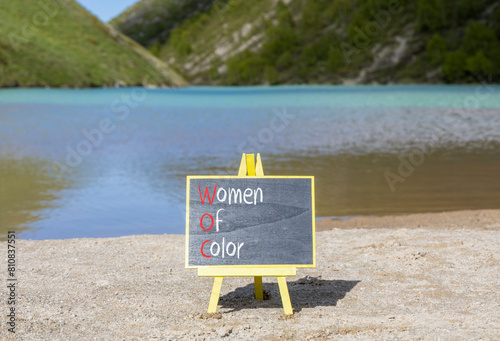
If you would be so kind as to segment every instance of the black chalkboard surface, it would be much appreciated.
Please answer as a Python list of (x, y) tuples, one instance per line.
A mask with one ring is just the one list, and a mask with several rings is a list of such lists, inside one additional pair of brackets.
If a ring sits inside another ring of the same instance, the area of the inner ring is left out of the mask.
[(314, 186), (313, 177), (237, 177), (189, 176), (187, 180), (186, 249), (186, 268), (196, 268), (202, 266), (273, 265), (291, 267), (315, 267), (314, 194)]

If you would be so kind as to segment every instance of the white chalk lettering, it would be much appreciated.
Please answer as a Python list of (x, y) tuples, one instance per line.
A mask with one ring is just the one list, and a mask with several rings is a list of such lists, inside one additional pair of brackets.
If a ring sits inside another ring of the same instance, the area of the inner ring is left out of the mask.
[[(233, 242), (229, 242), (226, 249), (227, 255), (233, 257), (236, 252), (236, 246)], [(230, 246), (232, 246), (232, 252), (229, 251)]]
[(216, 230), (218, 233), (219, 229), (219, 222), (221, 222), (224, 220), (219, 219), (219, 212), (225, 210), (223, 209), (219, 209), (216, 214)]
[(223, 258), (226, 256), (231, 257), (235, 257), (240, 260), (240, 253), (243, 246), (245, 242), (228, 242), (226, 245), (225, 238), (222, 238), (222, 245), (216, 241), (212, 241), (210, 248), (210, 255), (215, 257), (220, 256)]
[[(237, 189), (231, 188), (229, 190), (229, 203), (231, 206), (231, 198), (234, 197), (234, 203), (241, 203), (242, 201), (242, 196), (241, 189)], [(238, 199), (239, 197), (239, 201)]]
[[(218, 243), (214, 242), (212, 242), (210, 249), (211, 255), (214, 256), (218, 256), (220, 251), (220, 247)], [(217, 252), (214, 253), (213, 248), (215, 245), (217, 248)]]
[(227, 202), (229, 205), (236, 204), (243, 204), (252, 205), (250, 204), (256, 205), (258, 202), (263, 203), (263, 192), (261, 188), (254, 189), (248, 188), (242, 190), (238, 188), (228, 188), (227, 190), (221, 187), (217, 192), (217, 198), (219, 202), (223, 203)]
[(250, 204), (252, 203), (251, 201), (247, 201), (247, 197), (251, 197), (252, 195), (252, 190), (250, 188), (246, 188), (248, 189), (245, 189), (244, 193), (244, 197), (243, 199), (246, 204)]
[[(224, 202), (226, 200), (227, 194), (226, 190), (223, 188), (219, 188), (219, 190), (217, 192), (217, 198), (219, 201), (220, 202)], [(224, 195), (222, 199), (221, 200), (220, 194), (222, 191)]]
[(260, 193), (260, 201), (262, 204), (263, 198), (263, 193), (261, 188), (256, 188), (258, 189), (254, 191), (254, 205), (256, 205), (257, 201), (257, 193), (261, 192)]

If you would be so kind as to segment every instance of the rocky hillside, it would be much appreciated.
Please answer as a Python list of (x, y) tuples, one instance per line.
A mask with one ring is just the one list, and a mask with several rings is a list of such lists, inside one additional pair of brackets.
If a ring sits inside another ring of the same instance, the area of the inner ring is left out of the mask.
[[(189, 12), (188, 18), (170, 25), (173, 29), (163, 31), (157, 40), (151, 37), (142, 42), (161, 59), (172, 65), (186, 78), (195, 84), (301, 84), (305, 83), (328, 84), (407, 83), (458, 83), (477, 82), (482, 78), (498, 82), (500, 77), (500, 2), (492, 0), (402, 0), (398, 1), (382, 0), (231, 0), (213, 4), (209, 11)], [(162, 19), (158, 9), (143, 16), (142, 27), (147, 27)], [(125, 31), (134, 38), (141, 32)], [(163, 44), (147, 45), (154, 40)], [(126, 15), (133, 17), (133, 7)], [(126, 22), (121, 22), (120, 27), (126, 26)]]
[(199, 12), (205, 12), (209, 10), (216, 1), (216, 6), (225, 3), (226, 1), (208, 0), (143, 0), (130, 7), (117, 17), (109, 22), (120, 31), (145, 46), (150, 46), (156, 43), (164, 43), (168, 37), (171, 30), (187, 19)]
[(72, 87), (116, 86), (139, 85), (176, 86), (188, 84), (183, 78), (133, 40), (125, 36), (108, 24), (104, 24), (73, 0), (57, 1), (19, 0), (14, 1), (0, 0), (0, 87), (13, 87), (17, 86), (28, 87), (37, 86)]

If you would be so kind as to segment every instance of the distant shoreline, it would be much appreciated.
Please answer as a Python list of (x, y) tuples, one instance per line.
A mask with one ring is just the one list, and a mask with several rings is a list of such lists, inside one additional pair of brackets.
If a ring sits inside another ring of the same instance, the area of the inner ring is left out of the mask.
[(462, 228), (481, 229), (500, 229), (500, 209), (484, 209), (480, 210), (464, 210), (440, 212), (417, 213), (381, 216), (363, 216), (351, 217), (344, 219), (323, 218), (316, 221), (316, 225), (317, 231), (323, 231), (335, 229), (363, 229), (386, 228), (400, 228), (402, 227), (410, 229), (424, 228), (441, 229), (458, 229)]
[[(411, 229), (436, 229), (434, 230), (459, 229), (500, 230), (500, 209), (486, 209), (482, 210), (466, 210), (439, 212), (405, 214), (378, 216), (362, 216), (348, 217), (340, 219), (328, 217), (316, 217), (316, 232), (327, 231), (337, 229), (383, 229), (396, 230), (400, 228)], [(24, 239), (21, 234), (18, 239), (32, 241), (67, 240), (100, 239), (112, 239), (139, 236), (184, 236), (184, 234), (136, 234), (113, 237), (85, 237), (54, 239)]]
[[(313, 84), (305, 83), (263, 84), (253, 85), (251, 84), (247, 85), (243, 84), (235, 85), (222, 85), (200, 84), (193, 84), (173, 86), (171, 85), (157, 85), (145, 86), (141, 84), (133, 85), (125, 85), (115, 86), (111, 85), (107, 86), (88, 86), (84, 87), (60, 86), (38, 86), (9, 86), (11, 87), (0, 86), (0, 91), (6, 89), (73, 89), (77, 90), (94, 89), (144, 88), (155, 89), (195, 88), (203, 87), (216, 88), (243, 88), (247, 87), (256, 88), (266, 88), (291, 87), (298, 86), (311, 87), (332, 86), (355, 87), (371, 86), (375, 87), (396, 86), (463, 86), (480, 85), (484, 83), (478, 82), (456, 83), (432, 82), (434, 83), (375, 83), (348, 84), (341, 83), (325, 84), (321, 83)], [(486, 83), (493, 86), (500, 85), (500, 82)]]

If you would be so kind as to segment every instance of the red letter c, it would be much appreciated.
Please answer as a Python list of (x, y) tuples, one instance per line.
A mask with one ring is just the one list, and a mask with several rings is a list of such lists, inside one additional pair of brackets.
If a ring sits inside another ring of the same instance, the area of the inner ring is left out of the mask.
[(203, 242), (201, 246), (201, 253), (204, 257), (211, 258), (211, 256), (208, 256), (204, 254), (203, 249), (203, 248), (205, 244), (206, 243), (212, 240), (207, 240)]

